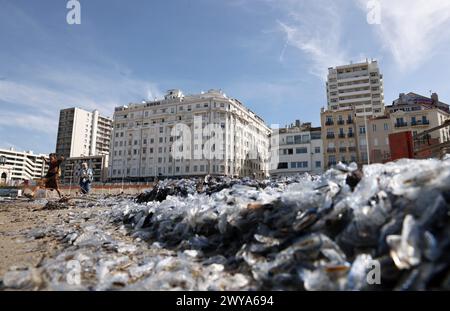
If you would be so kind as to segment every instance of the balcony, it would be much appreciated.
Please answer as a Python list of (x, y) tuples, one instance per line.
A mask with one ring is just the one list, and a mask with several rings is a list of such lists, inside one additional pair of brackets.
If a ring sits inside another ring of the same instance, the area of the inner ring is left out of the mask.
[(331, 120), (327, 120), (325, 123), (326, 126), (329, 126), (334, 125), (334, 122)]
[(336, 148), (327, 148), (327, 153), (336, 153)]
[(399, 128), (402, 127), (407, 127), (408, 125), (408, 123), (406, 122), (400, 122), (402, 123), (397, 123), (396, 122), (395, 127)]
[(351, 152), (356, 152), (356, 147), (348, 147), (348, 151)]
[(336, 165), (336, 162), (328, 162), (327, 168), (328, 167), (332, 167)]
[(340, 147), (339, 150), (340, 153), (344, 153), (347, 152), (347, 148), (345, 147)]
[(411, 126), (429, 125), (430, 124), (429, 120), (418, 120), (420, 121), (416, 121), (412, 122), (414, 121), (411, 122)]
[(328, 133), (326, 137), (328, 138), (326, 139), (334, 139), (335, 138), (335, 134), (333, 133)]
[(350, 138), (354, 137), (354, 133), (349, 133), (347, 134), (348, 138)]
[(337, 123), (339, 125), (344, 125), (345, 123), (345, 121), (343, 120), (338, 120)]
[(338, 137), (340, 138), (344, 138), (347, 136), (343, 133), (339, 133)]
[(347, 122), (347, 124), (352, 124), (355, 122), (351, 119), (349, 119), (345, 122)]

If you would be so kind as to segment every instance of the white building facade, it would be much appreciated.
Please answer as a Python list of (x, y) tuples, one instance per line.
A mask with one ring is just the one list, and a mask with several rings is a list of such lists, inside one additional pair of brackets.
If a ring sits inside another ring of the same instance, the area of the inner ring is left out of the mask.
[(265, 125), (263, 120), (237, 100), (229, 98), (222, 91), (214, 90), (199, 94), (184, 96), (180, 90), (169, 90), (164, 99), (119, 107), (115, 108), (110, 159), (109, 178), (114, 181), (125, 180), (150, 180), (157, 178), (214, 175), (221, 175), (238, 177), (249, 176), (262, 178), (268, 175), (269, 143), (270, 128)]
[[(101, 171), (107, 170), (112, 130), (112, 119), (107, 117), (101, 116), (97, 110), (91, 112), (76, 107), (61, 110), (60, 113), (56, 149), (57, 156), (64, 156), (66, 159), (61, 166), (62, 171), (61, 178), (64, 183), (69, 183), (73, 176), (69, 171), (72, 167), (71, 163), (79, 162), (81, 158), (87, 157), (86, 162), (92, 161), (92, 157), (100, 157), (102, 165)], [(69, 167), (66, 171), (65, 165), (69, 163)]]
[(382, 116), (384, 113), (384, 101), (383, 78), (378, 65), (378, 62), (374, 60), (366, 60), (365, 62), (357, 63), (328, 68), (328, 77), (326, 85), (327, 93), (328, 110), (338, 111), (339, 110), (347, 110), (355, 107), (356, 116)]
[(300, 124), (300, 121), (296, 121), (296, 123), (288, 127), (279, 129), (278, 131), (274, 131), (271, 138), (271, 142), (275, 143), (271, 150), (273, 159), (278, 158), (278, 163), (274, 162), (271, 163), (270, 176), (286, 176), (304, 173), (317, 174), (321, 174), (324, 168), (323, 145), (321, 134), (321, 127), (313, 128), (310, 123)]
[(6, 181), (4, 182), (21, 182), (21, 181), (38, 179), (44, 176), (48, 167), (45, 163), (42, 157), (45, 157), (48, 161), (48, 155), (44, 154), (35, 154), (31, 151), (25, 152), (15, 151), (13, 147), (9, 149), (0, 149), (0, 157), (3, 156), (6, 158), (6, 163), (4, 166), (0, 166), (0, 177)]
[(65, 158), (109, 154), (110, 141), (112, 130), (112, 119), (107, 117), (101, 116), (97, 110), (91, 112), (76, 107), (74, 108), (62, 109), (60, 112), (56, 150), (57, 156), (64, 156)]

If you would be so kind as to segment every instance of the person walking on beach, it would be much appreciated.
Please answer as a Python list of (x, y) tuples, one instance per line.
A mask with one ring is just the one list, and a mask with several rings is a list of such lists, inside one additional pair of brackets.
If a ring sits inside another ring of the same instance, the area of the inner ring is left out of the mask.
[(90, 169), (88, 165), (85, 161), (81, 166), (79, 174), (80, 180), (79, 182), (82, 195), (83, 194), (89, 194), (91, 186), (91, 184), (93, 180), (93, 173), (91, 167)]
[(60, 167), (61, 163), (64, 161), (64, 157), (62, 156), (58, 159), (56, 154), (53, 153), (49, 155), (49, 160), (45, 159), (45, 157), (41, 157), (44, 161), (49, 167), (46, 175), (42, 179), (38, 181), (37, 185), (30, 196), (34, 197), (37, 190), (41, 188), (52, 190), (50, 191), (56, 190), (60, 198), (62, 197), (61, 193), (59, 189)]

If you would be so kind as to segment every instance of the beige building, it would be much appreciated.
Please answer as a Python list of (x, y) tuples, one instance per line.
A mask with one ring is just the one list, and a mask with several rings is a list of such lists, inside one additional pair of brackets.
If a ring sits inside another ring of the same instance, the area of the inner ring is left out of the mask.
[(60, 111), (60, 113), (56, 149), (56, 153), (60, 156), (64, 156), (65, 158), (109, 154), (110, 143), (112, 128), (112, 119), (106, 117), (100, 116), (97, 110), (91, 112), (78, 108), (68, 108)]
[(294, 123), (287, 127), (272, 131), (271, 139), (277, 141), (278, 148), (273, 148), (270, 152), (277, 153), (271, 155), (273, 159), (278, 158), (278, 161), (273, 163), (270, 169), (270, 176), (285, 176), (308, 172), (312, 174), (319, 174), (323, 172), (324, 165), (322, 133), (320, 127), (312, 127), (310, 123), (302, 123), (298, 120)]
[[(450, 119), (449, 108), (447, 104), (440, 102), (436, 93), (432, 94), (431, 99), (414, 93), (402, 94), (394, 101), (392, 105), (386, 107), (386, 110), (390, 117), (394, 133), (398, 132), (411, 131), (413, 135), (423, 131), (443, 124), (446, 120)], [(431, 138), (438, 140), (439, 144), (450, 141), (450, 129), (446, 127), (430, 134)]]
[(354, 107), (357, 116), (382, 116), (384, 113), (384, 102), (383, 77), (380, 71), (377, 61), (373, 61), (366, 60), (365, 62), (357, 63), (353, 63), (346, 65), (328, 68), (328, 77), (326, 85), (327, 93), (328, 110), (338, 111), (350, 109)]
[(82, 163), (87, 163), (88, 167), (92, 169), (94, 178), (93, 182), (106, 182), (108, 173), (108, 159), (109, 155), (97, 155), (99, 156), (77, 157), (70, 158), (65, 161), (63, 176), (63, 182), (66, 184), (77, 184), (79, 181), (79, 174), (81, 167)]
[(362, 165), (369, 163), (384, 163), (390, 160), (389, 134), (393, 132), (392, 131), (393, 126), (392, 126), (390, 117), (385, 115), (386, 116), (374, 117), (356, 117), (356, 134), (358, 154), (357, 159), (357, 164)]
[(325, 169), (329, 168), (340, 162), (347, 163), (358, 161), (358, 156), (355, 114), (354, 109), (338, 110), (340, 111), (326, 110), (322, 109), (321, 114), (321, 123)]
[(324, 152), (325, 170), (340, 162), (346, 163), (355, 162), (360, 166), (369, 163), (383, 163), (388, 161), (390, 157), (389, 139), (389, 135), (392, 131), (392, 126), (390, 116), (370, 117), (356, 117), (354, 109), (350, 109), (339, 111), (322, 111), (321, 115), (322, 129), (322, 133), (324, 144)]
[(117, 107), (114, 114), (114, 125), (110, 161), (109, 177), (113, 180), (150, 180), (156, 177), (170, 177), (214, 175), (265, 177), (268, 173), (269, 143), (269, 136), (271, 132), (262, 119), (237, 100), (230, 98), (220, 91), (214, 90), (199, 94), (185, 96), (180, 90), (169, 90), (164, 99)]
[(34, 154), (32, 151), (22, 152), (14, 150), (14, 147), (9, 149), (0, 149), (0, 157), (3, 156), (6, 158), (6, 163), (4, 166), (0, 166), (1, 173), (0, 177), (8, 181), (19, 182), (27, 180), (32, 180), (37, 179), (43, 177), (46, 173), (47, 168), (48, 168), (42, 158), (43, 157), (48, 159), (48, 155), (42, 154)]

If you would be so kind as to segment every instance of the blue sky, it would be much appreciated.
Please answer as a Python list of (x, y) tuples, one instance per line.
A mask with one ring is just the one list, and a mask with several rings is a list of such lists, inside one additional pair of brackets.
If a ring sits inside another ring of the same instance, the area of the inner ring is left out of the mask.
[(439, 94), (441, 100), (450, 104), (450, 85), (448, 76), (450, 67), (450, 0), (379, 0), (381, 11), (381, 24), (370, 25), (366, 20), (368, 0), (132, 0), (81, 0), (81, 25), (67, 25), (66, 20), (66, 0), (0, 0), (0, 146), (46, 153), (54, 151), (59, 109), (75, 106), (98, 110), (111, 117), (115, 106), (162, 96), (167, 89), (180, 88), (186, 93), (196, 93), (213, 88), (220, 88), (228, 95), (238, 99), (265, 119), (267, 123), (284, 125), (298, 119), (319, 125), (320, 108), (326, 105), (325, 80), (328, 67), (368, 58), (379, 59), (384, 79), (386, 105), (391, 103), (402, 92), (414, 91), (427, 96), (431, 90)]

